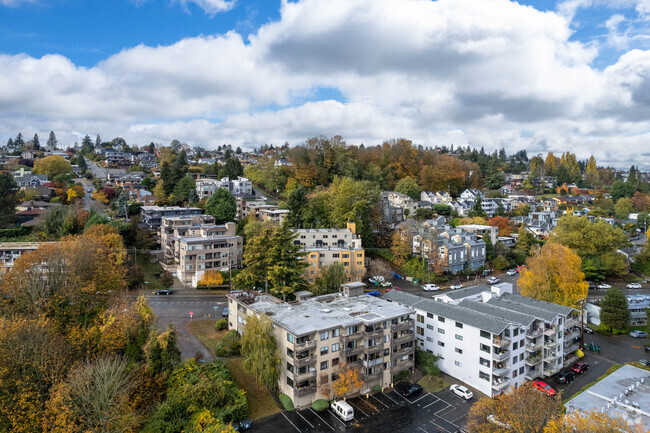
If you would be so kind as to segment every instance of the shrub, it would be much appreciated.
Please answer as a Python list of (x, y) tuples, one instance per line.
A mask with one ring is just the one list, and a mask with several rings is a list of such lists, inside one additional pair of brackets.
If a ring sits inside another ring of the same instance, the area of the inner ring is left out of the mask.
[(282, 404), (287, 411), (292, 411), (294, 410), (294, 406), (292, 401), (290, 397), (285, 394), (279, 394), (279, 399)]
[(227, 329), (228, 325), (227, 320), (225, 319), (219, 319), (215, 324), (215, 329), (218, 331)]
[(406, 370), (402, 371), (393, 377), (393, 382), (397, 382), (405, 380), (409, 376), (410, 372), (409, 370)]
[(380, 385), (374, 385), (373, 387), (372, 385), (371, 391), (377, 393), (382, 391), (382, 386)]
[(436, 363), (439, 358), (430, 353), (416, 348), (415, 353), (415, 359), (416, 367), (421, 370), (428, 374), (435, 376), (440, 376), (441, 372), (439, 368)]
[(241, 346), (241, 338), (239, 334), (236, 330), (230, 330), (223, 338), (222, 343), (226, 350), (230, 355), (238, 354)]
[(318, 412), (324, 411), (325, 410), (329, 407), (329, 403), (327, 400), (319, 399), (315, 400), (312, 404), (312, 409)]

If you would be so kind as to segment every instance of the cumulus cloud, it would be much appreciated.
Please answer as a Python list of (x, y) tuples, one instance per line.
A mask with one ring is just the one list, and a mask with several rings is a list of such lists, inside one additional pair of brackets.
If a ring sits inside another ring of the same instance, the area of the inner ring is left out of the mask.
[[(307, 0), (282, 3), (280, 20), (263, 25), (247, 42), (236, 32), (183, 39), (171, 45), (154, 47), (142, 45), (124, 50), (87, 69), (57, 54), (36, 58), (24, 55), (0, 55), (0, 117), (8, 135), (27, 130), (67, 132), (71, 141), (79, 138), (68, 131), (99, 133), (105, 137), (120, 136), (137, 143), (182, 139), (192, 144), (213, 147), (226, 142), (250, 148), (264, 143), (301, 142), (311, 136), (340, 134), (353, 143), (374, 144), (391, 137), (407, 137), (422, 145), (470, 145), (512, 149), (528, 148), (530, 152), (572, 149), (582, 158), (594, 153), (613, 163), (621, 159), (614, 150), (619, 142), (627, 145), (624, 159), (642, 147), (650, 126), (650, 51), (632, 50), (603, 71), (591, 66), (598, 54), (597, 47), (572, 40), (571, 22), (560, 12), (544, 12), (506, 0)], [(310, 101), (319, 87), (335, 88), (346, 101)], [(232, 2), (209, 1), (214, 6)], [(575, 0), (582, 5), (589, 0)]]
[(229, 11), (235, 6), (236, 0), (176, 0), (186, 7), (188, 3), (193, 3), (205, 11), (206, 14), (213, 16), (218, 13), (223, 12)]

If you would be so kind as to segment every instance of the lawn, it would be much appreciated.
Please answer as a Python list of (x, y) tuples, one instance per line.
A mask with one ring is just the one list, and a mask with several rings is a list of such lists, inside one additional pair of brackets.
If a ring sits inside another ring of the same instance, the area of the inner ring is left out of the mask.
[(190, 333), (196, 337), (214, 356), (215, 354), (215, 347), (217, 343), (221, 341), (223, 337), (229, 330), (224, 330), (216, 331), (215, 326), (216, 320), (197, 320), (195, 321), (188, 322), (186, 326)]
[(251, 420), (258, 420), (281, 411), (281, 410), (271, 396), (266, 388), (258, 382), (255, 378), (245, 371), (243, 365), (244, 359), (240, 357), (227, 360), (225, 363), (232, 376), (235, 383), (246, 392), (250, 415), (249, 416)]
[(441, 391), (450, 386), (451, 384), (440, 377), (430, 375), (426, 375), (420, 379), (417, 383), (423, 387), (427, 391), (431, 393), (436, 393)]
[(138, 255), (137, 259), (137, 263), (143, 271), (144, 275), (145, 286), (147, 290), (152, 291), (160, 290), (168, 288), (162, 285), (156, 276), (161, 274), (163, 270), (162, 266), (158, 263), (152, 263), (146, 258), (142, 255)]

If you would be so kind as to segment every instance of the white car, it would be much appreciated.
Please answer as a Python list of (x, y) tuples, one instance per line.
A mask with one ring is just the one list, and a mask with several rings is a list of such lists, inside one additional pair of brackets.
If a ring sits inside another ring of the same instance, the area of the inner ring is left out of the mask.
[(486, 282), (491, 285), (496, 284), (500, 282), (500, 279), (496, 277), (489, 277)]
[(462, 288), (464, 286), (461, 284), (455, 284), (450, 286), (450, 289), (454, 290)]
[(511, 276), (513, 276), (517, 274), (517, 271), (515, 269), (511, 269), (506, 272), (506, 275)]
[(440, 287), (435, 284), (426, 284), (422, 286), (422, 289), (425, 291), (436, 291), (440, 290)]
[(340, 400), (332, 403), (330, 407), (332, 411), (344, 421), (350, 421), (354, 419), (354, 410), (350, 404), (345, 401)]
[(596, 288), (601, 289), (610, 289), (611, 287), (611, 285), (604, 283), (602, 283), (596, 286), (598, 287)]
[(630, 283), (625, 286), (629, 289), (642, 289), (642, 287), (640, 283)]
[(454, 384), (450, 386), (450, 391), (451, 391), (458, 396), (466, 400), (470, 400), (473, 396), (473, 394), (470, 390), (465, 387), (461, 385)]

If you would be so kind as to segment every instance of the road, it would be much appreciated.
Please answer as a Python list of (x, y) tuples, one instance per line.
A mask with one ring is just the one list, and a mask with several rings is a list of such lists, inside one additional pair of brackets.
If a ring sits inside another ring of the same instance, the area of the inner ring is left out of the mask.
[(164, 331), (170, 323), (174, 324), (178, 332), (178, 343), (183, 359), (195, 357), (199, 352), (206, 361), (214, 360), (212, 355), (194, 336), (190, 334), (186, 326), (192, 320), (212, 319), (222, 317), (223, 308), (227, 306), (226, 296), (222, 295), (217, 295), (210, 293), (199, 292), (195, 289), (175, 288), (172, 295), (167, 296), (154, 294), (150, 292), (144, 294), (157, 317), (157, 326), (160, 331)]
[(85, 193), (83, 200), (84, 208), (89, 211), (92, 209), (102, 214), (104, 213), (102, 209), (101, 205), (92, 199), (92, 192), (88, 192), (89, 190), (94, 191), (94, 187), (91, 181), (82, 177), (79, 181), (83, 186)]

